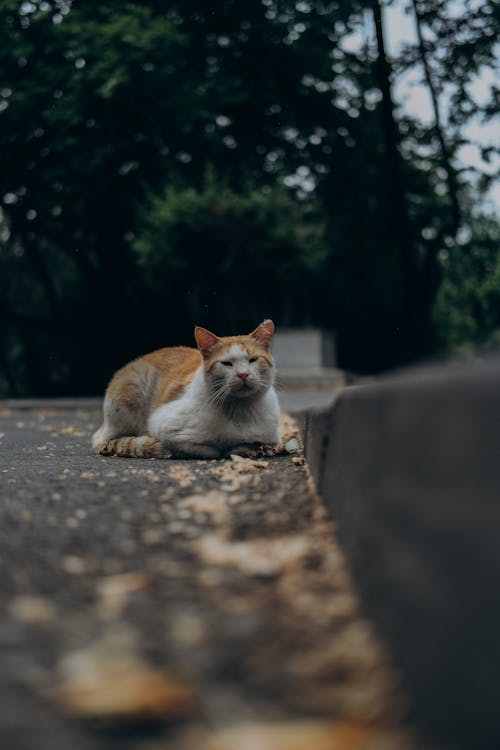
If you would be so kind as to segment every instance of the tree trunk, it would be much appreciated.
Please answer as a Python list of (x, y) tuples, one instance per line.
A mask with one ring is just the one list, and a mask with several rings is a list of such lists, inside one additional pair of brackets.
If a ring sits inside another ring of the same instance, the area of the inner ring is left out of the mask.
[(441, 158), (442, 164), (446, 174), (449, 200), (451, 209), (450, 224), (449, 230), (452, 235), (455, 235), (461, 223), (461, 212), (458, 197), (458, 188), (456, 174), (451, 162), (451, 158), (444, 134), (440, 116), (438, 98), (431, 71), (426, 48), (425, 42), (422, 31), (422, 21), (417, 0), (412, 0), (418, 43), (418, 48), (421, 62), (423, 67), (425, 78), (430, 94), (434, 116), (434, 130), (440, 146)]
[(371, 1), (376, 36), (378, 57), (376, 66), (378, 83), (382, 96), (382, 121), (387, 167), (387, 215), (390, 226), (392, 240), (396, 245), (400, 257), (404, 289), (407, 336), (411, 349), (416, 353), (420, 352), (425, 344), (422, 340), (421, 319), (418, 313), (418, 272), (413, 253), (413, 234), (406, 206), (406, 189), (399, 148), (400, 137), (394, 114), (394, 106), (391, 89), (391, 68), (386, 52), (382, 19), (382, 12), (379, 0)]

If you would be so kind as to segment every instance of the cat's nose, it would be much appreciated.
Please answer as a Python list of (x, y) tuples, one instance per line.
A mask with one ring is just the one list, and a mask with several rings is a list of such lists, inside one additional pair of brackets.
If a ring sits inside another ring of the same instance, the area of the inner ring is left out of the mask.
[(241, 379), (242, 379), (245, 383), (248, 378), (248, 373), (246, 372), (238, 372), (237, 371), (236, 376)]

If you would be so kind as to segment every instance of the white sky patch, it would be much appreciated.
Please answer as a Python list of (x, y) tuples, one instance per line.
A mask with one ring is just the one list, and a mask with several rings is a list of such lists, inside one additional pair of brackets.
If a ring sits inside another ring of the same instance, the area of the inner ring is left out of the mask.
[[(461, 147), (457, 153), (456, 166), (473, 168), (490, 175), (498, 173), (500, 169), (500, 159), (498, 152), (500, 145), (500, 129), (498, 120), (482, 123), (478, 117), (471, 119), (462, 129), (462, 135), (471, 143)], [(434, 118), (431, 99), (427, 87), (422, 84), (423, 72), (421, 65), (399, 76), (394, 82), (393, 89), (394, 99), (401, 111), (427, 124), (432, 123)], [(411, 5), (407, 0), (395, 0), (392, 4), (383, 8), (387, 50), (391, 57), (395, 57), (405, 44), (415, 45), (418, 41), (413, 13), (404, 12)], [(467, 88), (477, 104), (482, 105), (489, 100), (491, 87), (498, 79), (494, 70), (484, 67)], [(498, 183), (490, 188), (484, 199), (484, 208), (489, 212), (500, 213), (500, 186)], [(452, 87), (448, 85), (439, 98), (440, 112), (443, 122), (447, 122), (447, 110)], [(458, 17), (463, 14), (466, 3), (462, 0), (450, 0), (447, 9), (448, 15)], [(481, 157), (481, 147), (493, 147), (497, 154), (492, 154), (490, 163)], [(480, 5), (480, 0), (467, 0), (467, 7), (469, 12)]]
[(413, 68), (398, 77), (394, 83), (393, 88), (393, 94), (394, 100), (403, 113), (411, 116), (428, 125), (433, 122), (434, 117), (431, 99), (428, 88), (421, 85), (422, 75), (420, 70)]
[[(490, 175), (500, 172), (500, 129), (498, 120), (483, 123), (479, 117), (472, 117), (461, 129), (460, 133), (469, 143), (459, 148), (455, 160), (455, 166), (459, 169), (474, 170)], [(424, 72), (421, 64), (417, 64), (394, 78), (392, 88), (394, 101), (399, 114), (406, 115), (428, 126), (434, 122), (434, 113), (430, 92), (424, 81)], [(396, 59), (405, 45), (415, 48), (418, 43), (417, 31), (412, 6), (410, 0), (393, 0), (389, 5), (385, 4), (382, 10), (386, 48), (389, 58)], [(346, 53), (357, 54), (367, 45), (376, 49), (375, 31), (371, 12), (366, 11), (359, 27), (341, 37), (339, 44), (341, 50)], [(468, 92), (480, 107), (490, 100), (491, 87), (499, 80), (494, 70), (484, 67), (476, 78), (468, 86)], [(309, 169), (307, 175), (300, 166), (294, 174), (288, 175), (284, 180), (285, 185), (292, 188), (299, 188), (306, 193), (315, 189), (315, 180)], [(358, 92), (349, 90), (344, 77), (337, 76), (335, 80), (335, 92), (332, 102), (338, 108), (347, 110), (350, 105), (349, 97), (356, 96)], [(455, 89), (449, 82), (438, 96), (439, 115), (447, 133), (449, 103)], [(470, 12), (481, 5), (482, 0), (449, 0), (447, 12), (450, 17), (462, 17), (465, 7)], [(483, 198), (482, 206), (487, 213), (500, 213), (500, 183), (490, 188)], [(297, 138), (298, 132), (290, 127), (285, 133), (285, 138), (293, 143)], [(479, 175), (470, 171), (464, 174), (473, 187), (476, 183)], [(314, 87), (317, 83), (312, 75), (304, 77), (302, 84)], [(485, 148), (497, 149), (489, 155), (489, 161), (484, 159), (480, 150)], [(335, 59), (343, 56), (334, 50), (332, 70), (337, 73)], [(424, 26), (424, 38), (431, 38), (432, 32)], [(343, 69), (343, 65), (339, 64), (339, 74)], [(356, 110), (348, 110), (355, 116)], [(342, 28), (337, 28), (338, 33), (342, 33)]]
[(414, 44), (417, 42), (417, 38), (414, 20), (411, 14), (407, 14), (405, 11), (409, 6), (408, 0), (395, 0), (390, 6), (385, 5), (383, 11), (384, 31), (387, 50), (388, 54), (392, 57), (398, 55), (401, 48), (405, 43)]

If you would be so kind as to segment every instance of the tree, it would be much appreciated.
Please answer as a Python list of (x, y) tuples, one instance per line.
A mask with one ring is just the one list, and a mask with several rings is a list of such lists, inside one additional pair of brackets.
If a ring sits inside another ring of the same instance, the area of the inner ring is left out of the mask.
[[(198, 0), (165, 0), (94, 3), (65, 0), (1, 0), (0, 55), (4, 83), (0, 92), (0, 146), (5, 157), (0, 182), (4, 214), (0, 241), (1, 351), (6, 375), (0, 387), (11, 392), (15, 382), (19, 393), (99, 392), (112, 369), (150, 346), (185, 341), (193, 318), (218, 321), (222, 315), (246, 329), (259, 309), (271, 306), (279, 322), (322, 324), (338, 330), (342, 366), (372, 372), (433, 351), (435, 327), (432, 312), (441, 277), (440, 253), (454, 245), (449, 196), (441, 194), (443, 153), (435, 144), (437, 127), (446, 135), (447, 159), (456, 176), (462, 223), (471, 204), (454, 158), (461, 142), (457, 130), (467, 108), (458, 97), (450, 117), (428, 127), (401, 114), (390, 90), (395, 75), (406, 66), (427, 64), (438, 101), (447, 75), (468, 92), (454, 50), (461, 45), (463, 27), (447, 16), (444, 2), (434, 12), (427, 0), (417, 1), (423, 43), (392, 61), (385, 52), (381, 21), (382, 7), (375, 0), (337, 3), (277, 0), (243, 4), (228, 0), (208, 5)], [(470, 75), (490, 60), (491, 39), (484, 43), (472, 23)], [(345, 41), (365, 29), (368, 12), (372, 30), (355, 50)], [(237, 300), (227, 293), (245, 267), (244, 295)], [(182, 297), (188, 273), (199, 298), (197, 304)], [(171, 283), (168, 306), (158, 284), (160, 267), (164, 285)], [(255, 268), (266, 269), (266, 281), (249, 283)], [(210, 261), (220, 265), (215, 283), (206, 272)], [(213, 213), (218, 199), (224, 198), (225, 214)], [(203, 244), (202, 226), (211, 240)], [(446, 52), (446, 67), (437, 40)]]

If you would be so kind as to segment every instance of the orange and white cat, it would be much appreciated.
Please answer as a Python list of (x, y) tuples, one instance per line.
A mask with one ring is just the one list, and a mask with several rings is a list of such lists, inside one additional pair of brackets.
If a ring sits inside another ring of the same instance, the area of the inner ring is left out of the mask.
[(97, 454), (145, 457), (172, 457), (219, 458), (229, 453), (243, 453), (256, 444), (273, 444), (279, 441), (278, 428), (280, 409), (274, 385), (275, 365), (269, 350), (275, 326), (271, 320), (265, 320), (249, 335), (219, 337), (201, 327), (195, 327), (195, 338), (198, 348), (180, 347), (163, 348), (132, 361), (115, 374), (107, 388), (103, 405), (104, 422), (93, 436), (92, 444)]

